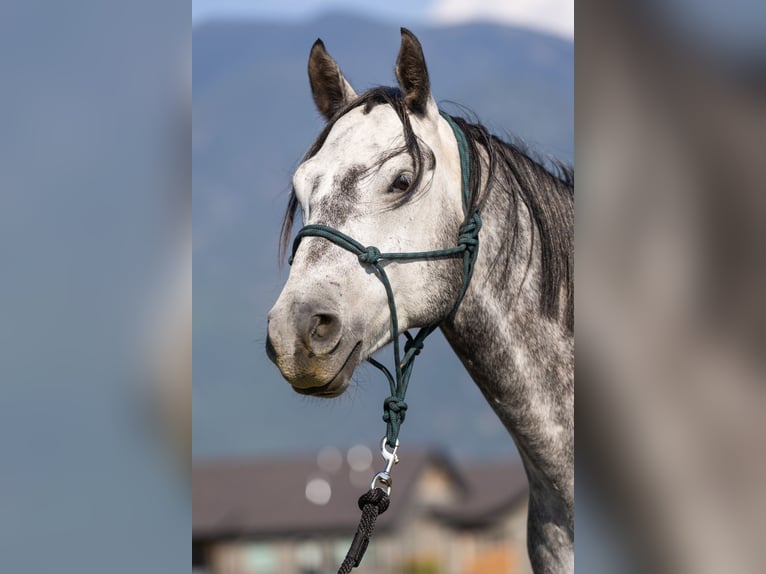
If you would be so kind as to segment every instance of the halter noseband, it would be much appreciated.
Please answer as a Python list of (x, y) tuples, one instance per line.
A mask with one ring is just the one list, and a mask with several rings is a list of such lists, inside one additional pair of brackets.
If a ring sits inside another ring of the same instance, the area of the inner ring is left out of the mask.
[(383, 420), (387, 423), (386, 442), (394, 450), (398, 444), (400, 425), (404, 421), (407, 405), (404, 401), (415, 358), (422, 350), (425, 339), (438, 327), (438, 323), (421, 328), (414, 337), (407, 331), (403, 332), (406, 338), (403, 360), (401, 356), (398, 333), (398, 321), (393, 290), (381, 261), (440, 259), (462, 256), (464, 265), (462, 286), (453, 307), (445, 318), (453, 316), (463, 299), (471, 279), (479, 247), (479, 233), (482, 223), (477, 206), (470, 209), (470, 155), (468, 143), (464, 132), (447, 113), (439, 112), (451, 126), (457, 141), (460, 157), (462, 181), (462, 202), (466, 216), (460, 227), (456, 247), (432, 251), (383, 253), (374, 246), (365, 246), (349, 236), (329, 226), (314, 224), (307, 225), (299, 230), (294, 241), (289, 261), (291, 265), (302, 238), (311, 236), (323, 238), (356, 255), (360, 263), (374, 268), (386, 291), (391, 318), (391, 334), (394, 346), (395, 378), (385, 366), (371, 357), (366, 360), (385, 374), (390, 386), (391, 395), (385, 399)]

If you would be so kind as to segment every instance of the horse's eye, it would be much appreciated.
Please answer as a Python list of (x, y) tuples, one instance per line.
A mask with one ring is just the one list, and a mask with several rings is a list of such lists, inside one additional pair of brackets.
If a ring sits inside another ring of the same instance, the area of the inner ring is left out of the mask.
[(406, 174), (399, 174), (394, 181), (391, 188), (391, 191), (396, 192), (403, 192), (408, 191), (412, 183), (410, 176)]

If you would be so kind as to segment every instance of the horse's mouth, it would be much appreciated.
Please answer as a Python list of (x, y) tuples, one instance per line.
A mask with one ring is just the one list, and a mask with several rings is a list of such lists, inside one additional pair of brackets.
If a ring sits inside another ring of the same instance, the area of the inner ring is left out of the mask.
[(358, 364), (361, 353), (362, 341), (356, 343), (338, 372), (328, 383), (316, 387), (300, 388), (293, 386), (293, 390), (300, 394), (325, 398), (333, 398), (338, 396), (344, 392), (347, 387), (352, 374)]

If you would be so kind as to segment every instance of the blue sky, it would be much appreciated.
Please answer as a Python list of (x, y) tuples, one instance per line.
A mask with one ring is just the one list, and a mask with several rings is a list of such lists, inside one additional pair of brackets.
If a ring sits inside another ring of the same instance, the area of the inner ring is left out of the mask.
[(433, 0), (418, 2), (403, 0), (376, 1), (361, 0), (263, 0), (255, 2), (251, 0), (192, 0), (192, 16), (195, 23), (209, 17), (224, 15), (228, 16), (253, 17), (293, 20), (309, 18), (327, 10), (348, 10), (385, 18), (405, 17), (410, 20), (425, 21)]
[(192, 0), (192, 16), (195, 24), (212, 17), (245, 17), (284, 20), (298, 20), (310, 18), (323, 11), (344, 9), (388, 20), (440, 24), (456, 23), (474, 20), (488, 20), (528, 27), (571, 39), (574, 33), (574, 0), (425, 0), (418, 2), (402, 0), (261, 0)]

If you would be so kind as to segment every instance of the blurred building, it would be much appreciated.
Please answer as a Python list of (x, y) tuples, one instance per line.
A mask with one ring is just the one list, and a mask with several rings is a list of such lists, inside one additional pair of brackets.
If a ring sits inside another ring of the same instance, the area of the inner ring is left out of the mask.
[[(358, 497), (369, 487), (372, 476), (383, 467), (381, 458), (366, 446), (358, 445), (345, 452), (328, 447), (315, 456), (196, 463), (193, 468), (193, 562), (195, 574), (333, 574), (345, 556), (359, 520)], [(531, 572), (526, 552), (527, 481), (521, 465), (504, 462), (457, 465), (440, 452), (425, 450), (417, 452), (407, 451), (392, 473), (394, 480), (391, 506), (380, 518), (362, 565), (353, 571), (362, 574), (506, 574)]]

